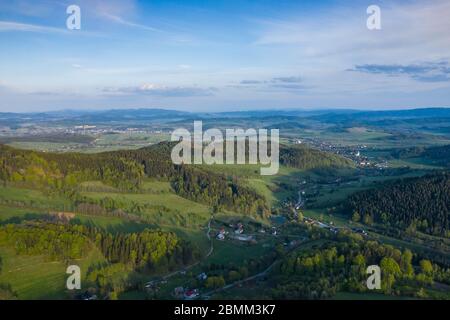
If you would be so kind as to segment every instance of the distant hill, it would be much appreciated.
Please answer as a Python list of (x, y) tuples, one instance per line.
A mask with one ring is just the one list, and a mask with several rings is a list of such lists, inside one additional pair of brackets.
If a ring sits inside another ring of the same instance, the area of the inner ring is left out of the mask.
[(367, 120), (387, 120), (389, 119), (394, 120), (424, 118), (450, 118), (450, 108), (422, 108), (420, 109), (394, 110), (376, 111), (363, 111), (345, 112), (341, 112), (338, 110), (329, 112), (329, 113), (311, 117), (317, 120), (322, 121), (340, 122), (344, 121)]
[(356, 212), (361, 217), (368, 215), (376, 222), (385, 224), (402, 229), (413, 226), (419, 230), (431, 234), (444, 235), (448, 235), (450, 226), (450, 172), (444, 172), (417, 178), (412, 178), (394, 181), (375, 189), (359, 192), (349, 197), (346, 202), (345, 207), (348, 214), (352, 215)]
[(355, 167), (352, 161), (341, 156), (311, 148), (306, 146), (280, 146), (280, 163), (286, 166), (301, 169), (321, 169), (326, 168), (330, 169)]
[(101, 123), (119, 123), (128, 121), (153, 121), (157, 120), (170, 119), (170, 120), (182, 117), (188, 117), (192, 114), (188, 112), (160, 109), (113, 109), (109, 110), (97, 110), (93, 111), (77, 110), (69, 110), (55, 111), (36, 113), (0, 113), (0, 124), (7, 125), (29, 122), (45, 123), (58, 121), (69, 122), (78, 122), (94, 124)]
[(0, 120), (10, 119), (11, 120), (31, 120), (82, 119), (99, 120), (148, 119), (178, 117), (209, 119), (232, 118), (247, 118), (270, 119), (274, 117), (284, 117), (293, 119), (298, 117), (313, 119), (320, 122), (338, 122), (363, 119), (368, 120), (389, 120), (428, 118), (450, 118), (450, 108), (429, 108), (398, 110), (373, 111), (371, 110), (365, 111), (353, 109), (318, 109), (314, 110), (302, 109), (287, 109), (257, 110), (222, 112), (216, 112), (212, 113), (204, 112), (190, 112), (175, 110), (171, 110), (156, 108), (138, 108), (136, 109), (83, 110), (67, 110), (43, 112), (17, 113), (8, 112), (6, 113), (0, 113)]
[(403, 159), (414, 158), (418, 158), (420, 157), (429, 160), (433, 163), (437, 165), (448, 167), (450, 168), (450, 145), (444, 145), (446, 146), (422, 147), (418, 147), (396, 150), (392, 152), (392, 156), (396, 158)]

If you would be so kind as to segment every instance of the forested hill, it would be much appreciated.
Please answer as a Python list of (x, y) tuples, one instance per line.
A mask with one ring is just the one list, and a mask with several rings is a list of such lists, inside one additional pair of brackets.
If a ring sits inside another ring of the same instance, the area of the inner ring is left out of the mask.
[(435, 146), (426, 148), (424, 147), (418, 147), (396, 150), (391, 154), (397, 158), (416, 158), (421, 157), (426, 159), (438, 165), (441, 165), (446, 167), (450, 167), (450, 145), (443, 146)]
[[(30, 187), (37, 187), (44, 186), (59, 190), (75, 189), (80, 182), (98, 180), (123, 190), (132, 191), (138, 191), (142, 182), (145, 177), (168, 180), (172, 183), (175, 192), (184, 197), (210, 205), (217, 210), (223, 208), (251, 214), (268, 215), (269, 209), (264, 198), (248, 187), (242, 185), (237, 178), (231, 178), (224, 175), (210, 171), (206, 172), (197, 166), (183, 165), (174, 165), (170, 159), (170, 155), (173, 144), (165, 142), (137, 150), (126, 150), (92, 154), (68, 153), (47, 153), (16, 149), (8, 146), (0, 145), (0, 180)], [(294, 147), (290, 148), (282, 146), (280, 150), (280, 162), (285, 165), (305, 169), (350, 166), (349, 160), (305, 147)]]
[(168, 180), (172, 183), (175, 192), (182, 196), (212, 206), (216, 211), (222, 208), (253, 215), (268, 215), (270, 211), (264, 199), (254, 191), (247, 187), (242, 186), (238, 181), (229, 179), (222, 175), (214, 173), (206, 173), (194, 166), (183, 166), (173, 165), (170, 159), (171, 144), (163, 143), (154, 146), (137, 150), (131, 150), (91, 154), (67, 153), (48, 153), (20, 150), (5, 146), (0, 146), (0, 182), (11, 183), (20, 186), (39, 188), (46, 187), (67, 194), (73, 194), (81, 182), (97, 180), (126, 191), (139, 191), (142, 182), (145, 177)]
[(304, 146), (280, 146), (280, 163), (283, 165), (300, 169), (336, 168), (351, 167), (355, 165), (353, 165), (352, 161), (341, 156), (321, 151)]
[(390, 226), (404, 229), (411, 227), (430, 234), (443, 235), (449, 235), (450, 229), (449, 230), (450, 190), (450, 172), (443, 172), (418, 178), (411, 178), (402, 180), (398, 180), (385, 185), (378, 189), (359, 192), (349, 197), (346, 204), (346, 209), (348, 213), (361, 218), (367, 221), (373, 220)]

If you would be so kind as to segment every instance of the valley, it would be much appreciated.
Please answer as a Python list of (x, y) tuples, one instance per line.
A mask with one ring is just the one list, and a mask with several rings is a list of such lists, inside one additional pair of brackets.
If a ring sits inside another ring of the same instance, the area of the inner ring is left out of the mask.
[[(338, 111), (327, 111), (311, 114), (305, 111), (216, 114), (196, 114), (155, 111), (129, 111), (128, 124), (111, 125), (123, 115), (119, 112), (95, 114), (71, 113), (26, 120), (27, 131), (23, 129), (25, 117), (13, 114), (0, 117), (0, 125), (9, 127), (1, 132), (0, 161), (0, 297), (24, 299), (350, 299), (356, 296), (363, 299), (449, 299), (450, 269), (448, 145), (450, 138), (443, 130), (442, 116), (450, 117), (446, 108), (435, 122), (430, 114), (426, 127), (421, 127), (414, 112), (355, 113), (350, 120)], [(259, 164), (215, 165), (173, 165), (170, 160), (170, 131), (178, 127), (191, 128), (194, 118), (202, 119), (207, 127), (225, 128), (230, 127), (279, 128), (282, 145), (280, 149), (280, 169), (277, 175), (261, 177)], [(382, 281), (382, 289), (375, 293), (364, 287), (365, 279), (364, 266), (379, 263), (386, 277)], [(72, 264), (79, 265), (82, 271), (82, 289), (75, 292), (65, 289), (65, 267)]]

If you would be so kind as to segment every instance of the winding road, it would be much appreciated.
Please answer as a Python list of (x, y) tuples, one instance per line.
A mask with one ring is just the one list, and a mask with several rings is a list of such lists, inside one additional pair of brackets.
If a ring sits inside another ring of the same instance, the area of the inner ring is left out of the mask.
[[(232, 283), (216, 289), (210, 291), (202, 294), (199, 296), (205, 298), (211, 296), (211, 295), (231, 288), (243, 283), (262, 277), (266, 276), (272, 269), (280, 260), (281, 259), (277, 259), (271, 263), (266, 269), (261, 272), (241, 280), (236, 281)], [(287, 255), (288, 255), (294, 251), (301, 245), (303, 245), (309, 242), (317, 241), (315, 240), (309, 240), (311, 241), (306, 241), (299, 244), (291, 248), (286, 254)]]

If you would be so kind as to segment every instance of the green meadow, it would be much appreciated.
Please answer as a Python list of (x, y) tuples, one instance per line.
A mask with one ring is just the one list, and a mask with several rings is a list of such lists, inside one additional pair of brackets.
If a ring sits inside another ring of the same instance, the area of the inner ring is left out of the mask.
[(63, 299), (68, 297), (68, 292), (66, 289), (66, 280), (68, 276), (65, 271), (69, 265), (79, 265), (82, 275), (82, 283), (87, 271), (91, 265), (103, 262), (105, 261), (103, 257), (99, 251), (95, 249), (91, 250), (88, 256), (79, 260), (65, 262), (59, 261), (48, 261), (46, 256), (35, 256), (19, 255), (15, 254), (14, 249), (0, 245), (0, 255), (3, 261), (3, 269), (0, 275), (0, 283), (10, 284), (14, 293), (17, 294), (17, 299)]

